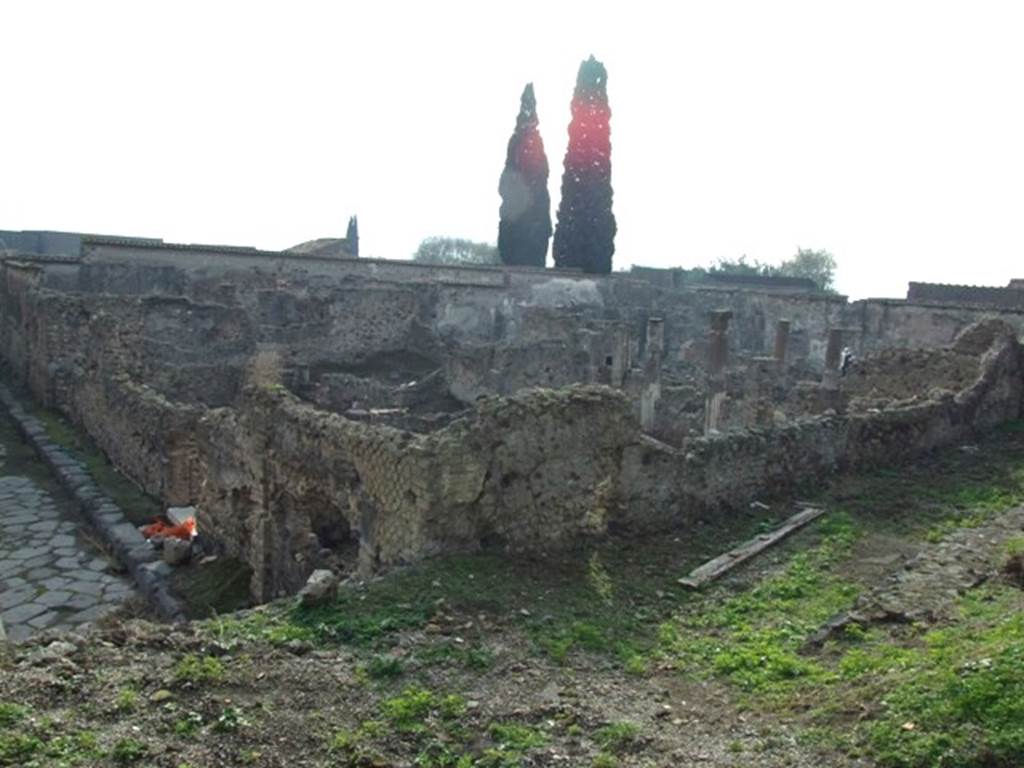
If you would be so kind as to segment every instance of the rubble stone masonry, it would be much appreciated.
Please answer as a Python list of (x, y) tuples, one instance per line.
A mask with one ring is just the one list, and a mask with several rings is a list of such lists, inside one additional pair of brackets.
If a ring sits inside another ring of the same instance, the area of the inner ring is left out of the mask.
[[(373, 571), (440, 553), (490, 546), (536, 551), (569, 546), (612, 529), (685, 531), (694, 522), (841, 470), (904, 461), (1019, 416), (1022, 396), (1021, 313), (895, 302), (847, 303), (842, 297), (703, 287), (685, 291), (629, 279), (527, 269), (438, 268), (368, 260), (341, 261), (237, 250), (102, 241), (85, 245), (80, 260), (9, 254), (0, 261), (0, 354), (10, 375), (28, 385), (36, 399), (83, 426), (119, 469), (167, 504), (197, 504), (200, 534), (253, 567), (252, 595), (260, 601), (297, 590), (314, 568), (325, 565)], [(658, 328), (651, 352), (672, 363), (687, 344), (703, 343), (711, 311), (730, 312), (729, 355), (770, 355), (781, 320), (790, 322), (785, 359), (822, 370), (829, 329), (845, 328), (844, 341), (865, 355), (890, 347), (933, 350), (906, 358), (948, 384), (901, 401), (899, 390), (930, 376), (900, 378), (900, 357), (868, 365), (850, 396), (881, 393), (880, 406), (856, 408), (841, 398), (838, 410), (687, 439), (674, 447), (642, 433), (638, 389), (619, 385), (650, 359), (646, 328)], [(351, 385), (364, 399), (381, 399), (392, 389), (421, 404), (441, 394), (456, 404), (434, 427), (414, 432), (382, 423), (385, 415), (332, 413), (312, 403), (353, 403), (329, 389)]]

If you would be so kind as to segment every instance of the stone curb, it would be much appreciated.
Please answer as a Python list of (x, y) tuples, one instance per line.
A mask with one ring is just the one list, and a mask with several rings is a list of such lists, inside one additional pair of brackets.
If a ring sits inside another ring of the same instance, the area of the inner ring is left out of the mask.
[(179, 600), (171, 594), (167, 580), (172, 568), (160, 560), (157, 553), (133, 524), (129, 522), (123, 512), (95, 483), (85, 467), (60, 446), (49, 439), (42, 423), (28, 412), (6, 386), (0, 385), (0, 401), (24, 438), (33, 448), (41, 459), (52, 471), (57, 480), (74, 499), (79, 508), (130, 575), (141, 593), (164, 619), (175, 622), (185, 620), (183, 608)]

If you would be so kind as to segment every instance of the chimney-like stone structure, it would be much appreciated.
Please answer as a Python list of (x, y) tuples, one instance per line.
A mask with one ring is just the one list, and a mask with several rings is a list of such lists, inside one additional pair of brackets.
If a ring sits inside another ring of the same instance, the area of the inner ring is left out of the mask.
[(822, 384), (827, 389), (838, 389), (839, 383), (839, 369), (843, 344), (843, 328), (833, 328), (828, 330), (828, 335)]
[(708, 351), (708, 360), (707, 379), (708, 393), (705, 409), (705, 434), (710, 434), (718, 431), (721, 413), (721, 407), (725, 397), (725, 370), (728, 359), (728, 327), (733, 313), (728, 310), (715, 310), (711, 312)]
[(660, 318), (650, 318), (647, 323), (646, 334), (646, 347), (643, 390), (641, 396), (641, 427), (644, 432), (652, 432), (656, 422), (656, 408), (661, 392), (660, 382), (662, 361), (664, 349), (664, 321)]
[(787, 319), (780, 319), (776, 325), (776, 329), (774, 345), (774, 358), (779, 364), (780, 368), (784, 369), (788, 347), (791, 322)]
[(610, 374), (611, 386), (621, 388), (625, 385), (626, 373), (629, 368), (629, 335), (628, 330), (623, 324), (614, 330), (613, 341), (614, 349)]

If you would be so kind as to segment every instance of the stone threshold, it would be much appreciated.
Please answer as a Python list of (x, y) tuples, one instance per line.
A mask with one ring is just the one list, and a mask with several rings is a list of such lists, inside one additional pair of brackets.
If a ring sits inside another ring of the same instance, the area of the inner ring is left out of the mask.
[(82, 513), (109, 547), (114, 556), (130, 575), (142, 595), (163, 619), (174, 622), (185, 621), (182, 604), (171, 592), (168, 579), (172, 571), (171, 567), (162, 561), (158, 553), (127, 518), (117, 504), (102, 492), (83, 465), (63, 448), (49, 438), (42, 423), (26, 409), (8, 387), (0, 384), (0, 402), (13, 421), (18, 431), (45, 464), (49, 466), (57, 480), (73, 499)]

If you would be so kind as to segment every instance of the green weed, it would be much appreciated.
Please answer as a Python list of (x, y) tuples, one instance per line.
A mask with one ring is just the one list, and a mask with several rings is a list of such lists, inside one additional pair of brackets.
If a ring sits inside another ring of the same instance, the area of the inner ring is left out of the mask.
[(953, 766), (971, 768), (1021, 764), (1024, 760), (1024, 602), (1018, 589), (992, 586), (962, 598), (962, 620), (955, 625), (925, 633), (920, 644), (894, 652), (880, 644), (861, 652), (859, 684), (862, 689), (884, 683), (883, 711), (860, 730), (881, 765), (903, 768), (924, 768), (928, 766)]
[(781, 573), (766, 579), (752, 588), (719, 602), (711, 598), (683, 614), (679, 622), (702, 631), (681, 633), (670, 624), (662, 627), (659, 637), (663, 649), (695, 673), (723, 675), (746, 691), (777, 695), (801, 682), (826, 682), (831, 674), (818, 662), (801, 656), (799, 652), (803, 642), (829, 618), (852, 604), (858, 593), (858, 587), (834, 575), (832, 566), (849, 552), (859, 534), (857, 528), (847, 516), (837, 513), (819, 527), (823, 538), (816, 547), (793, 555)]
[(204, 723), (203, 717), (200, 713), (193, 711), (189, 711), (184, 717), (177, 720), (174, 724), (173, 728), (175, 733), (181, 736), (191, 736), (200, 730)]
[(425, 689), (414, 686), (409, 686), (398, 696), (384, 700), (381, 705), (382, 714), (398, 731), (411, 731), (422, 730), (424, 722), (439, 703), (438, 698), (431, 692)]
[(501, 750), (518, 752), (543, 746), (548, 743), (548, 737), (544, 734), (531, 727), (516, 724), (500, 723), (493, 723), (489, 729), (491, 737), (499, 746)]
[(138, 692), (131, 688), (122, 688), (118, 693), (114, 705), (115, 710), (122, 713), (128, 713), (134, 711), (137, 706), (139, 697)]
[(366, 672), (369, 677), (375, 679), (393, 679), (401, 676), (404, 671), (401, 660), (395, 657), (389, 656), (375, 656), (370, 659), (366, 666)]
[(0, 728), (7, 728), (18, 723), (27, 717), (30, 712), (29, 708), (18, 704), (6, 702), (0, 702)]
[(249, 725), (248, 721), (244, 718), (242, 711), (238, 708), (233, 706), (227, 706), (221, 713), (213, 724), (213, 731), (224, 733), (229, 733), (237, 731), (242, 728)]
[(611, 723), (595, 732), (594, 739), (604, 752), (612, 752), (617, 753), (625, 751), (636, 743), (641, 730), (637, 724), (629, 722)]
[(610, 606), (613, 602), (614, 589), (612, 580), (607, 570), (601, 560), (599, 552), (594, 551), (588, 560), (587, 571), (588, 583), (600, 600), (606, 605)]
[(25, 733), (0, 731), (0, 766), (23, 766), (27, 760), (42, 750), (44, 744), (38, 737)]
[(126, 738), (117, 741), (110, 752), (111, 757), (116, 763), (123, 764), (129, 764), (137, 762), (147, 756), (149, 749), (146, 744), (138, 740), (130, 738)]
[(217, 658), (212, 656), (199, 657), (193, 654), (188, 654), (179, 661), (174, 670), (175, 681), (197, 685), (207, 682), (217, 682), (223, 678), (225, 672), (223, 663)]

